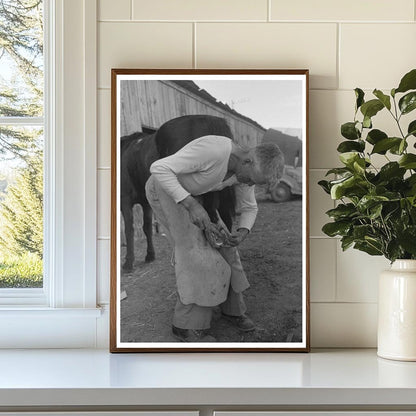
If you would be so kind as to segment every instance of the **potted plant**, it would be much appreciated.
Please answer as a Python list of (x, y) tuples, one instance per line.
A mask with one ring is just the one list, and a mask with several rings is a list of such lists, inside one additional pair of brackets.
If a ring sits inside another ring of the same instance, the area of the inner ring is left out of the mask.
[[(343, 251), (351, 247), (370, 254), (383, 256), (391, 261), (391, 269), (381, 274), (379, 284), (379, 305), (378, 354), (385, 358), (416, 361), (416, 156), (415, 152), (416, 120), (403, 122), (407, 115), (416, 109), (416, 69), (413, 69), (402, 78), (397, 88), (393, 88), (389, 95), (378, 89), (373, 90), (373, 97), (367, 101), (363, 89), (356, 88), (355, 114), (353, 121), (346, 122), (341, 127), (341, 134), (345, 140), (340, 143), (337, 149), (342, 166), (329, 170), (326, 175), (336, 175), (334, 180), (323, 180), (318, 183), (337, 202), (337, 207), (326, 212), (333, 221), (324, 225), (322, 229), (325, 234), (331, 237), (340, 237)], [(373, 117), (381, 111), (387, 111), (395, 122), (395, 132), (384, 132), (373, 126)], [(382, 157), (383, 163), (376, 163), (374, 159)]]

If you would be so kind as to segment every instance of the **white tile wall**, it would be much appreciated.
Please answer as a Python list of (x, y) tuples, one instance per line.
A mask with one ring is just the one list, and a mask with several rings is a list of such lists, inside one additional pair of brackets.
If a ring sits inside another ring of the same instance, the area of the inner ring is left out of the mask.
[(285, 0), (271, 0), (271, 19), (276, 20), (280, 20), (335, 21), (344, 21), (348, 20), (357, 21), (413, 21), (414, 13), (414, 0), (368, 0), (364, 1), (360, 0), (339, 1), (327, 0), (292, 0), (289, 2)]
[(374, 24), (341, 24), (340, 29), (340, 88), (352, 89), (358, 86), (372, 90), (376, 87), (380, 89), (389, 89), (398, 86), (401, 76), (416, 66), (416, 27), (415, 23), (407, 24)]
[(354, 348), (361, 347), (366, 348), (375, 346), (377, 339), (377, 304), (357, 303), (311, 303), (311, 344), (315, 347), (349, 347)]
[[(312, 24), (240, 23), (201, 23), (196, 26), (196, 62), (198, 68), (310, 68), (310, 80), (312, 88), (336, 88), (336, 65), (337, 27), (331, 23), (310, 25)], [(317, 59), (316, 45), (319, 45), (319, 59)]]
[(110, 238), (110, 222), (111, 200), (111, 171), (108, 169), (99, 169), (97, 176), (98, 200), (98, 208), (97, 217), (98, 225), (97, 230), (99, 238)]
[(320, 238), (315, 238), (310, 240), (310, 296), (311, 302), (335, 302), (336, 298), (336, 256), (338, 240), (334, 239)]
[(257, 20), (267, 20), (267, 16), (268, 4), (267, 0), (200, 0), (196, 1), (182, 0), (133, 0), (133, 19), (140, 20), (196, 20), (200, 21), (213, 20), (219, 21), (230, 20), (246, 20), (250, 21)]
[(116, 0), (118, 1), (110, 0), (98, 0), (98, 20), (130, 20), (131, 16), (131, 0)]
[(330, 220), (325, 212), (335, 207), (334, 201), (330, 197), (318, 184), (319, 180), (325, 179), (326, 170), (310, 170), (309, 175), (309, 192), (310, 214), (310, 237), (322, 237), (326, 235), (321, 230), (322, 226)]
[[(309, 68), (311, 77), (310, 106), (310, 161), (311, 311), (311, 337), (313, 347), (370, 347), (376, 345), (377, 309), (377, 274), (389, 264), (386, 260), (350, 250), (342, 254), (338, 239), (327, 238), (321, 231), (321, 227), (328, 220), (324, 212), (335, 205), (316, 183), (324, 177), (325, 170), (339, 164), (336, 149), (338, 142), (342, 140), (339, 133), (341, 123), (352, 120), (354, 115), (354, 87), (361, 87), (369, 96), (374, 88), (389, 90), (397, 85), (402, 75), (416, 65), (415, 0), (337, 0), (317, 0), (313, 2), (306, 0), (249, 0), (211, 1), (157, 0), (150, 2), (143, 0), (99, 0), (98, 47), (99, 90), (97, 99), (99, 112), (98, 177), (98, 295), (100, 302), (106, 304), (109, 298), (110, 172), (110, 71), (111, 67), (201, 68)], [(375, 127), (390, 132), (394, 125), (386, 112), (374, 119)], [(406, 129), (410, 118), (402, 120)]]
[(97, 166), (100, 168), (109, 168), (111, 165), (111, 89), (104, 89), (98, 91), (97, 109), (99, 118), (98, 123), (98, 134), (100, 139), (97, 145)]
[(97, 242), (97, 273), (98, 277), (97, 288), (97, 296), (99, 304), (106, 304), (109, 302), (110, 294), (110, 239), (99, 239)]
[(340, 302), (377, 302), (378, 288), (378, 274), (389, 267), (389, 261), (380, 256), (370, 256), (358, 250), (351, 250), (342, 251), (340, 244), (337, 244), (337, 283), (336, 300)]
[(98, 84), (100, 88), (109, 88), (111, 84), (111, 68), (192, 68), (192, 48), (193, 38), (192, 23), (165, 23), (101, 22), (99, 26), (98, 65)]

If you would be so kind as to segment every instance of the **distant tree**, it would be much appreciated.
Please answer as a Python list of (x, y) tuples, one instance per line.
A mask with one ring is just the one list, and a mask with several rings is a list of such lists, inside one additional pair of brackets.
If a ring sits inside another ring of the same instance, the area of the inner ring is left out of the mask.
[(32, 160), (28, 166), (19, 170), (14, 184), (8, 186), (4, 200), (0, 202), (0, 247), (4, 253), (21, 255), (27, 252), (36, 253), (41, 259), (43, 255), (43, 187), (42, 168), (38, 166), (39, 160)]
[[(0, 116), (19, 117), (32, 116), (41, 116), (43, 112), (43, 13), (41, 0), (0, 0), (0, 62), (4, 69), (0, 73)], [(33, 152), (37, 152), (39, 147), (36, 134), (29, 134), (27, 130), (22, 133), (21, 129), (5, 126), (0, 126), (0, 152), (6, 158), (19, 158), (27, 162), (32, 156)]]
[[(0, 117), (38, 117), (43, 115), (43, 79), (44, 75), (43, 58), (43, 0), (0, 0)], [(0, 204), (0, 252), (14, 254), (22, 254), (26, 252), (36, 253), (41, 259), (43, 255), (43, 135), (40, 130), (27, 127), (7, 126), (1, 125), (0, 130), (0, 161), (15, 159), (16, 173), (14, 183), (8, 186)]]

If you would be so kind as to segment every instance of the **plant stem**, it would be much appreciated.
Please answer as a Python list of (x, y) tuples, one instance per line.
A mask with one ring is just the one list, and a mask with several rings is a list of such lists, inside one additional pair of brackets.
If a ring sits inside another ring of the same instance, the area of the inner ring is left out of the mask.
[(397, 106), (395, 98), (393, 98), (394, 107), (395, 111), (395, 116), (390, 109), (389, 112), (392, 116), (396, 122), (397, 125), (399, 129), (400, 133), (404, 139), (406, 138), (405, 135), (404, 135), (399, 122), (400, 119), (402, 114), (401, 113), (399, 117), (398, 115)]

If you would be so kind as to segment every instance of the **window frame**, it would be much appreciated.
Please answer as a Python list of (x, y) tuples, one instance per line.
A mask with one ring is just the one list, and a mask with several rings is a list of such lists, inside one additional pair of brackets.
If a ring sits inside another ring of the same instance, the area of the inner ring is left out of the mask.
[(104, 325), (97, 322), (102, 313), (96, 304), (96, 208), (97, 168), (96, 155), (97, 137), (96, 117), (97, 97), (96, 54), (97, 0), (44, 0), (45, 24), (45, 104), (45, 135), (55, 140), (45, 140), (44, 185), (45, 194), (44, 215), (45, 254), (44, 265), (45, 284), (43, 289), (5, 289), (0, 300), (0, 347), (97, 347), (97, 328)]

